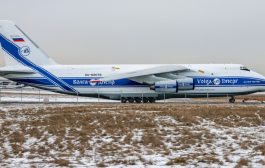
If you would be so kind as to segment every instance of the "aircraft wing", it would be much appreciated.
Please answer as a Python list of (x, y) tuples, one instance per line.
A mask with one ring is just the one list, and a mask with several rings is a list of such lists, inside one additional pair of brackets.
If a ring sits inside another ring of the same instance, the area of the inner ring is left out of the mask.
[(165, 66), (161, 66), (144, 69), (133, 71), (125, 73), (117, 74), (111, 76), (107, 76), (103, 78), (100, 79), (100, 81), (108, 81), (122, 79), (126, 79), (124, 78), (130, 79), (137, 82), (142, 83), (152, 84), (155, 82), (165, 80), (170, 80), (184, 77), (182, 75), (181, 77), (181, 72), (187, 71), (191, 70), (186, 67), (181, 65), (163, 65)]

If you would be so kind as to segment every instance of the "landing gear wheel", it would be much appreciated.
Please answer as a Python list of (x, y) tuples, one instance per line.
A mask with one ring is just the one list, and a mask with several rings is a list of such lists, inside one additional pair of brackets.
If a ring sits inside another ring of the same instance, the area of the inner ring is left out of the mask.
[(156, 99), (155, 101), (155, 98), (151, 97), (148, 98), (150, 104), (151, 103), (155, 103)]
[(126, 103), (127, 101), (127, 99), (123, 97), (121, 99), (121, 103)]
[(143, 97), (143, 101), (142, 99), (143, 103), (148, 103), (148, 98), (144, 97)]
[(128, 98), (128, 102), (130, 103), (134, 103), (134, 99), (132, 98)]
[(235, 99), (236, 98), (232, 97), (229, 99), (229, 103), (235, 103)]
[(141, 98), (137, 97), (135, 98), (134, 98), (136, 103), (141, 103)]

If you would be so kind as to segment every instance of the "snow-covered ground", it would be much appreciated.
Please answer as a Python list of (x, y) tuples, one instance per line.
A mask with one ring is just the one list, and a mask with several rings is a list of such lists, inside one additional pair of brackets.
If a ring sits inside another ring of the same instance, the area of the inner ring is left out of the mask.
[(8, 102), (27, 103), (33, 102), (40, 103), (76, 103), (95, 102), (118, 102), (120, 101), (116, 101), (98, 98), (94, 98), (77, 96), (73, 96), (61, 94), (59, 94), (52, 92), (37, 89), (31, 88), (20, 88), (16, 89), (2, 89), (0, 92), (0, 104), (1, 102), (8, 103)]
[(82, 167), (184, 167), (243, 167), (265, 167), (265, 105), (253, 106), (231, 105), (209, 105), (165, 104), (127, 105), (114, 103), (102, 104), (92, 104), (23, 104), (16, 106), (6, 104), (0, 107), (0, 167), (54, 167), (59, 166)]
[[(95, 98), (76, 96), (65, 95), (39, 89), (30, 87), (23, 87), (25, 88), (5, 89), (0, 89), (0, 103), (16, 102), (19, 103), (35, 103), (33, 102), (40, 103), (77, 103), (96, 102), (119, 102), (119, 101), (104, 99), (99, 98)], [(161, 103), (165, 102), (192, 103), (203, 103), (205, 104), (206, 102), (213, 103), (228, 103), (228, 98), (210, 98), (207, 100), (206, 98), (200, 99), (178, 98), (172, 99), (162, 100), (156, 101)], [(259, 93), (250, 95), (253, 97), (254, 96), (264, 97), (263, 96), (265, 92), (261, 92)], [(256, 102), (260, 102), (256, 100), (249, 100), (246, 102), (258, 103)], [(242, 102), (242, 98), (238, 100), (236, 101), (238, 102)]]

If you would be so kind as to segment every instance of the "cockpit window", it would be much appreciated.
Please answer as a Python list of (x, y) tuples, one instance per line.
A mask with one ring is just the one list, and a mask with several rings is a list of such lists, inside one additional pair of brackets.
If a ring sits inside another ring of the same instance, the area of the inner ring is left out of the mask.
[(240, 70), (249, 71), (251, 70), (244, 66), (241, 66), (240, 69)]

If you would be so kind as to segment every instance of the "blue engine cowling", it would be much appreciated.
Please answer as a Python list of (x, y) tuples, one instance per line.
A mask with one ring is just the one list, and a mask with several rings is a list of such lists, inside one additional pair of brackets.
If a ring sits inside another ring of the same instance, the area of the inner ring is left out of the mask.
[(177, 93), (178, 91), (185, 90), (194, 90), (195, 86), (192, 78), (180, 78), (182, 79), (173, 80), (163, 81), (155, 82), (154, 89), (152, 90), (156, 90), (154, 91), (158, 92), (173, 93)]

